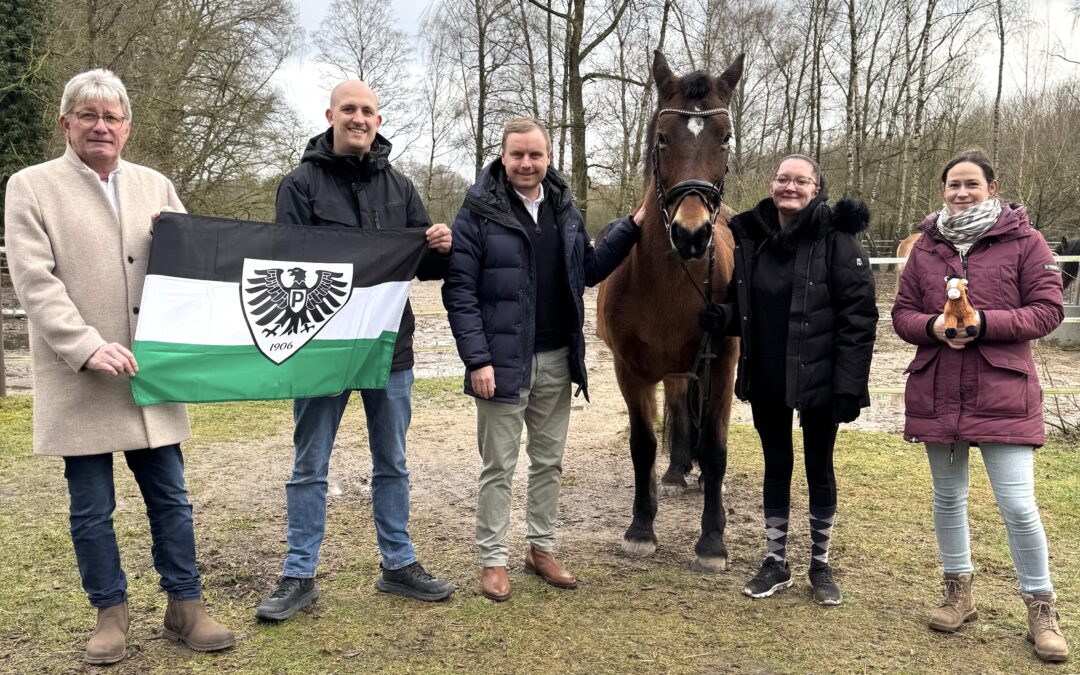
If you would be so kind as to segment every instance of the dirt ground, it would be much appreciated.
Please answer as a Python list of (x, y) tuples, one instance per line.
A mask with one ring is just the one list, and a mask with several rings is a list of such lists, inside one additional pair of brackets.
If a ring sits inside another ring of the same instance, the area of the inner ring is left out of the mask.
[[(242, 627), (242, 643), (233, 657), (238, 670), (273, 638), (255, 625), (250, 613), (279, 575), (286, 513), (281, 489), (291, 468), (291, 420), (284, 405), (260, 422), (260, 434), (243, 441), (220, 442), (198, 436), (185, 445), (189, 486), (195, 498), (201, 562), (211, 592), (222, 599), (217, 609), (227, 624)], [(650, 558), (634, 558), (619, 554), (622, 535), (629, 521), (633, 479), (626, 443), (627, 415), (614, 378), (609, 351), (593, 336), (594, 291), (587, 296), (591, 404), (575, 398), (567, 447), (557, 525), (560, 552), (583, 578), (627, 577), (625, 573), (654, 572), (659, 575), (688, 567), (699, 532), (701, 497), (696, 491), (662, 500), (655, 527), (661, 545)], [(426, 394), (417, 386), (408, 446), (413, 514), (410, 530), (426, 565), (437, 574), (455, 580), (464, 603), (477, 594), (473, 524), (478, 456), (475, 437), (475, 407), (466, 395)], [(358, 600), (352, 588), (360, 570), (362, 593), (368, 594), (377, 561), (370, 519), (370, 466), (361, 405), (349, 406), (339, 434), (330, 473), (328, 535), (322, 549), (320, 575), (332, 592), (307, 612), (317, 618)], [(731, 554), (728, 574), (691, 582), (711, 589), (715, 584), (733, 598), (760, 561), (760, 467), (733, 461), (726, 474), (727, 546)], [(438, 283), (416, 283), (411, 297), (417, 316), (416, 377), (461, 376), (462, 371), (442, 309)], [(129, 640), (131, 657), (116, 672), (169, 672), (170, 660), (187, 658), (182, 651), (163, 642), (154, 624), (162, 608), (140, 598), (138, 628)], [(926, 583), (907, 572), (885, 569), (875, 557), (857, 560), (856, 547), (838, 540), (837, 549), (851, 569), (865, 570), (840, 580), (859, 608), (858, 598), (877, 598), (882, 585)], [(879, 307), (883, 317), (871, 378), (872, 387), (902, 387), (904, 370), (914, 350), (891, 333), (886, 298)], [(64, 510), (62, 477), (58, 471), (43, 471), (38, 484), (17, 486), (7, 498), (50, 505), (36, 510), (34, 518), (53, 518)], [(8, 388), (11, 393), (32, 393), (25, 339), (19, 335), (20, 322), (4, 319)], [(516, 473), (510, 535), (513, 583), (529, 588), (519, 570), (525, 531), (523, 514), (527, 473), (522, 465)], [(898, 433), (902, 423), (902, 400), (881, 394), (852, 428)], [(1074, 353), (1040, 348), (1037, 358), (1052, 372), (1055, 386), (1080, 385), (1080, 361)], [(895, 599), (901, 627), (921, 637), (925, 598)], [(132, 482), (125, 477), (119, 496), (130, 512), (138, 511), (138, 497)], [(1006, 641), (1023, 646), (1023, 637), (994, 628), (994, 645)], [(985, 574), (984, 582), (1005, 596), (1009, 582)], [(697, 611), (716, 613), (686, 600), (681, 611), (689, 622)], [(79, 631), (66, 638), (70, 653), (77, 654), (85, 635)], [(736, 403), (734, 422), (750, 423), (749, 407)], [(341, 648), (349, 654), (380, 645), (381, 639)], [(640, 589), (663, 597), (676, 591), (652, 583)], [(808, 535), (796, 531), (788, 545), (805, 550)], [(867, 668), (896, 668), (898, 661), (864, 662)], [(214, 416), (214, 406), (193, 406), (193, 415)], [(147, 551), (125, 553), (128, 560), (149, 560)], [(741, 430), (741, 451), (749, 446), (752, 431)], [(745, 664), (747, 672), (768, 672), (757, 662)], [(930, 539), (919, 541), (932, 561)], [(16, 634), (15, 640), (36, 646), (35, 640)], [(425, 650), (422, 645), (404, 645), (405, 652)], [(851, 514), (852, 531), (857, 530), (860, 514)], [(131, 544), (148, 546), (149, 536)]]

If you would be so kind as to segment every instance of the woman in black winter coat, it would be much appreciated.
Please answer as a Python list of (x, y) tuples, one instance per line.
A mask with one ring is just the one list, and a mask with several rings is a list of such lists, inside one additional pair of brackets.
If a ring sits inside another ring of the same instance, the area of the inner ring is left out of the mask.
[(869, 224), (869, 211), (864, 203), (845, 199), (830, 208), (820, 166), (805, 155), (789, 155), (779, 163), (771, 183), (771, 195), (749, 211), (738, 214), (729, 224), (736, 241), (735, 266), (728, 303), (704, 310), (699, 318), (703, 329), (716, 333), (739, 334), (741, 347), (735, 394), (751, 403), (754, 423), (761, 439), (765, 463), (763, 505), (768, 554), (756, 575), (744, 586), (745, 596), (764, 598), (792, 584), (786, 552), (793, 460), (792, 426), (793, 410), (799, 410), (809, 494), (809, 519), (812, 543), (809, 576), (815, 601), (825, 605), (840, 604), (841, 596), (828, 562), (829, 545), (837, 505), (833, 453), (838, 423), (854, 421), (869, 401), (867, 384), (878, 316), (873, 278), (866, 253), (855, 238)]

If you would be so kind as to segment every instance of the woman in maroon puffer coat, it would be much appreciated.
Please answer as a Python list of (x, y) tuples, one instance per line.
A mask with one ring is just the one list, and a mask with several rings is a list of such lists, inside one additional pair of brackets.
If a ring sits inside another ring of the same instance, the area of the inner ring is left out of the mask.
[[(1050, 333), (1063, 319), (1062, 279), (1043, 236), (1031, 226), (1024, 206), (999, 202), (993, 166), (981, 151), (971, 150), (954, 157), (941, 172), (945, 203), (939, 213), (930, 214), (920, 226), (923, 234), (913, 248), (901, 278), (892, 318), (897, 335), (919, 348), (908, 372), (904, 437), (911, 442), (925, 442), (934, 484), (934, 522), (944, 573), (944, 601), (931, 615), (929, 625), (935, 630), (952, 632), (977, 616), (971, 590), (973, 576), (967, 520), (968, 458), (970, 445), (979, 446), (1007, 532), (1009, 545), (1028, 612), (1028, 636), (1041, 660), (1064, 661), (1069, 653), (1053, 605), (1055, 598), (1049, 574), (1047, 543), (1034, 495), (1033, 450), (1045, 443), (1041, 391), (1029, 342)], [(947, 277), (968, 279), (968, 296), (978, 315), (973, 336), (961, 329), (953, 339), (946, 336), (943, 313)]]

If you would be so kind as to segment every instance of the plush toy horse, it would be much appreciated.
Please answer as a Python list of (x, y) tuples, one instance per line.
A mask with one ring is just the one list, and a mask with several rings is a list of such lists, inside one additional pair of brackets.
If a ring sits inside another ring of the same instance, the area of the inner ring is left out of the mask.
[(967, 296), (967, 290), (968, 280), (957, 277), (945, 277), (947, 299), (944, 309), (945, 336), (950, 339), (957, 337), (957, 327), (964, 327), (966, 334), (973, 337), (978, 333), (976, 326), (977, 318), (974, 309)]

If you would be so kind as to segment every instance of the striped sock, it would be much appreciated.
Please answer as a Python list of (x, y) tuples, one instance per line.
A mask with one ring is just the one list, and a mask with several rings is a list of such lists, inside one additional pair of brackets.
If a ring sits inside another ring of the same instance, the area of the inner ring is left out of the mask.
[(772, 509), (764, 508), (765, 530), (767, 540), (767, 554), (766, 559), (772, 559), (782, 562), (786, 560), (786, 548), (789, 518), (789, 508)]
[(836, 506), (822, 507), (811, 505), (809, 511), (809, 521), (812, 544), (811, 552), (813, 564), (828, 564), (829, 549), (836, 511)]

